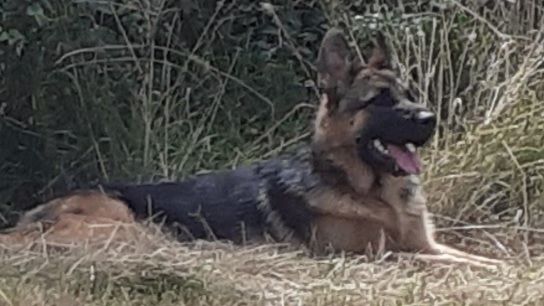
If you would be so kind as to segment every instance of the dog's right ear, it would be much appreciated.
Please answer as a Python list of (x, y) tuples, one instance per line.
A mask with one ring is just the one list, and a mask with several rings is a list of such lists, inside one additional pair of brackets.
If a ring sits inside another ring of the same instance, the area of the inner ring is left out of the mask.
[(373, 39), (374, 45), (374, 49), (372, 50), (372, 54), (368, 61), (368, 68), (380, 69), (389, 68), (391, 67), (390, 53), (386, 43), (385, 35), (381, 32), (378, 32), (374, 40)]
[(319, 51), (316, 65), (318, 74), (318, 86), (322, 89), (327, 96), (327, 107), (330, 112), (337, 108), (339, 101), (349, 86), (351, 80), (351, 76), (350, 72), (351, 68), (350, 55), (349, 47), (340, 29), (332, 28), (325, 34)]

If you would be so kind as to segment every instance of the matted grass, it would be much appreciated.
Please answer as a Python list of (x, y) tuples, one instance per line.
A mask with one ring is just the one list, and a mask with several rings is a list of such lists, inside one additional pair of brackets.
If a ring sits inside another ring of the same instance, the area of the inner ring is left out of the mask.
[(433, 264), (392, 259), (382, 261), (378, 258), (371, 262), (360, 256), (338, 256), (327, 258), (311, 258), (303, 253), (273, 245), (246, 247), (235, 247), (220, 243), (204, 242), (185, 245), (164, 239), (161, 235), (151, 234), (140, 241), (120, 244), (114, 243), (105, 248), (73, 249), (62, 252), (39, 247), (32, 251), (5, 251), (1, 253), (2, 265), (0, 269), (0, 300), (3, 305), (219, 305), (541, 305), (544, 299), (544, 257), (511, 258), (504, 265), (493, 271), (457, 265)]

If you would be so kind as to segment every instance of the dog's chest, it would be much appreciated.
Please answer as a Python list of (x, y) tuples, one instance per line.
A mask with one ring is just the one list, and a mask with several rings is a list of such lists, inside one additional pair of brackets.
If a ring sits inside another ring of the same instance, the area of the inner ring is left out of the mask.
[(426, 204), (425, 197), (419, 177), (415, 176), (396, 177), (392, 176), (385, 176), (381, 178), (378, 194), (379, 198), (392, 206), (395, 210), (416, 213), (424, 209)]
[(384, 225), (370, 220), (360, 220), (340, 218), (335, 216), (325, 215), (316, 218), (314, 223), (313, 232), (311, 243), (317, 250), (323, 250), (329, 248), (351, 252), (363, 252), (368, 251), (373, 252), (380, 251), (388, 248), (388, 235), (384, 228)]

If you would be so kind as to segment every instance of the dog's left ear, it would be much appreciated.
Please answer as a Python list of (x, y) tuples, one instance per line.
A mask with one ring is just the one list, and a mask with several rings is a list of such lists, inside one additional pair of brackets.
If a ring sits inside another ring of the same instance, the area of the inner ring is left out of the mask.
[(323, 89), (327, 97), (327, 108), (331, 111), (336, 109), (341, 98), (349, 86), (351, 81), (351, 76), (350, 72), (351, 68), (350, 54), (349, 47), (340, 29), (332, 28), (325, 34), (318, 55), (316, 65), (318, 73), (318, 86)]
[(367, 68), (382, 69), (386, 68), (390, 68), (391, 64), (389, 50), (386, 43), (385, 37), (382, 32), (378, 32), (373, 40), (374, 46), (372, 53), (368, 61)]

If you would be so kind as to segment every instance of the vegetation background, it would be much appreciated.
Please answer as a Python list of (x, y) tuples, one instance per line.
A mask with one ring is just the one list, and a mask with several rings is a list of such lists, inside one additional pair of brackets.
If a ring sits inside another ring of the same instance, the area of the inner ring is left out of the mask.
[(542, 251), (544, 222), (544, 4), (539, 0), (461, 1), (387, 0), (365, 1), (316, 1), (189, 0), (3, 0), (0, 9), (0, 228), (13, 224), (19, 213), (65, 190), (106, 180), (143, 181), (180, 178), (199, 171), (226, 168), (273, 156), (308, 138), (316, 100), (314, 61), (322, 35), (330, 26), (339, 25), (364, 54), (368, 36), (377, 28), (386, 34), (400, 72), (409, 79), (423, 102), (440, 114), (440, 131), (425, 152), (426, 165), (425, 184), (441, 238), (495, 257), (511, 258), (509, 263), (498, 272), (474, 271), (467, 267), (423, 268), (412, 263), (368, 262), (365, 258), (343, 257), (312, 259), (293, 251), (280, 252), (278, 247), (244, 248), (215, 244), (182, 245), (142, 234), (143, 243), (108, 248), (96, 253), (85, 252), (51, 256), (49, 252), (3, 252), (0, 270), (0, 305), (147, 305), (304, 304), (315, 305), (466, 304), (539, 305), (544, 300), (544, 273)]

